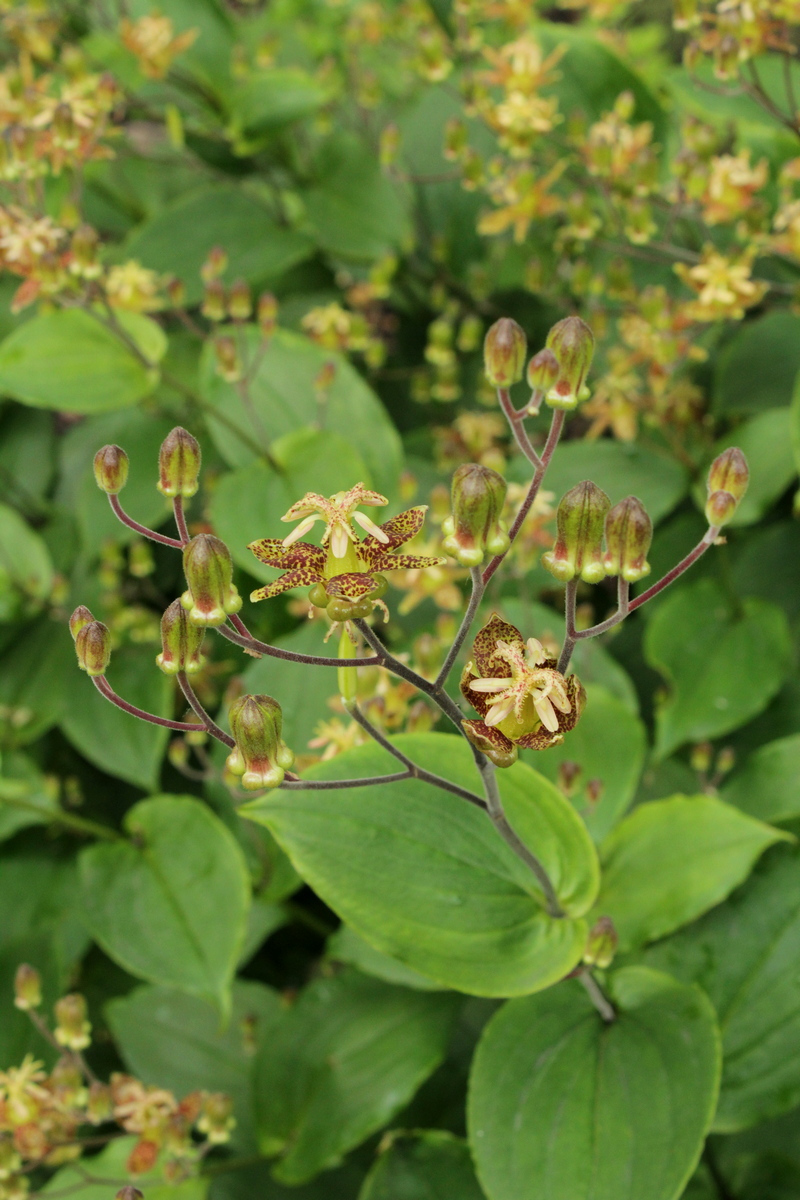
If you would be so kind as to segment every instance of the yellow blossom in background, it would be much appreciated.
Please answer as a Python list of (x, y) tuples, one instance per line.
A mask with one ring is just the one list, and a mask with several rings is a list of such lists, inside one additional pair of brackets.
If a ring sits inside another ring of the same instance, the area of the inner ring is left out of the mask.
[(753, 204), (754, 195), (767, 184), (769, 174), (767, 159), (762, 159), (756, 167), (750, 164), (750, 151), (746, 150), (739, 154), (715, 156), (711, 161), (711, 168), (705, 193), (702, 199), (703, 215), (707, 223), (711, 225), (735, 219)]
[(537, 178), (532, 169), (526, 167), (490, 182), (489, 191), (492, 200), (498, 206), (495, 210), (483, 214), (478, 221), (478, 232), (485, 236), (498, 235), (512, 228), (515, 242), (522, 243), (526, 238), (533, 221), (542, 219), (560, 211), (564, 202), (550, 190), (569, 164), (565, 161), (561, 161), (545, 174)]
[(704, 248), (702, 261), (693, 267), (683, 263), (674, 264), (674, 270), (684, 283), (697, 293), (697, 300), (684, 306), (684, 313), (695, 320), (706, 322), (727, 318), (737, 320), (742, 318), (746, 309), (758, 303), (769, 289), (769, 284), (752, 280), (752, 265), (755, 251), (750, 250), (737, 260), (725, 257), (710, 244)]
[(150, 78), (159, 79), (165, 76), (176, 57), (191, 46), (199, 34), (199, 29), (190, 29), (176, 35), (171, 19), (156, 11), (133, 22), (124, 17), (120, 24), (120, 32), (123, 43), (136, 57), (143, 73)]
[(136, 260), (130, 260), (125, 263), (111, 267), (106, 278), (105, 285), (109, 302), (113, 307), (138, 312), (157, 311), (163, 305), (159, 293), (162, 284), (161, 277), (154, 271), (144, 267)]

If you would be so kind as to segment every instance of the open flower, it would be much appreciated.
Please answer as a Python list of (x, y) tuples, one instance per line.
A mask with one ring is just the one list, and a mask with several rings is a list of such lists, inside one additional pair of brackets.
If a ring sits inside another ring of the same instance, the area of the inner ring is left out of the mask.
[[(334, 622), (367, 616), (385, 593), (387, 584), (380, 572), (399, 569), (408, 570), (436, 566), (446, 562), (443, 558), (393, 553), (397, 548), (413, 538), (423, 525), (426, 505), (409, 509), (379, 526), (365, 514), (357, 511), (359, 506), (381, 506), (388, 503), (386, 498), (359, 485), (328, 498), (311, 492), (289, 509), (282, 520), (289, 521), (300, 520), (300, 524), (284, 540), (267, 538), (251, 543), (248, 547), (260, 561), (285, 572), (280, 578), (252, 593), (251, 600), (255, 601), (273, 597), (298, 586), (311, 585), (310, 598), (316, 606), (326, 608)], [(298, 540), (320, 520), (326, 522), (320, 547)], [(360, 540), (353, 524), (359, 525), (369, 536)]]
[(508, 767), (517, 759), (518, 747), (537, 750), (546, 749), (563, 741), (563, 734), (575, 727), (585, 702), (584, 689), (574, 674), (566, 678), (556, 670), (556, 660), (548, 658), (540, 642), (533, 638), (525, 642), (517, 629), (494, 614), (478, 634), (473, 645), (473, 659), (465, 667), (461, 682), (462, 694), (480, 714), (482, 720), (465, 720), (464, 730), (468, 738), (498, 766)]

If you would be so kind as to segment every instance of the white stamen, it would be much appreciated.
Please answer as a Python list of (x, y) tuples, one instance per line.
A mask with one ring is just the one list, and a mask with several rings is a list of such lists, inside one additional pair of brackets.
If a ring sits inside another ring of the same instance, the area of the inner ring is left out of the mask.
[(548, 697), (542, 695), (534, 701), (534, 707), (544, 727), (553, 733), (558, 732), (558, 720), (552, 705)]
[(512, 698), (497, 703), (491, 708), (484, 719), (487, 726), (496, 726), (506, 718), (512, 712), (514, 705), (514, 700)]
[(330, 543), (332, 552), (335, 558), (344, 558), (347, 553), (349, 542), (348, 532), (345, 526), (337, 522), (334, 526), (331, 535)]
[(550, 700), (552, 704), (562, 712), (566, 714), (572, 712), (572, 706), (570, 701), (563, 689), (554, 687), (550, 694)]
[(353, 519), (366, 531), (383, 544), (388, 544), (390, 540), (389, 536), (374, 522), (369, 517), (362, 513), (355, 511), (352, 515)]
[(529, 638), (526, 643), (527, 647), (527, 654), (528, 660), (531, 665), (540, 665), (546, 658), (541, 642), (534, 638)]
[(484, 693), (490, 693), (501, 692), (505, 690), (510, 686), (512, 681), (507, 678), (505, 679), (480, 679), (473, 681), (470, 685), (471, 690)]
[(312, 515), (305, 518), (282, 542), (283, 547), (287, 548), (303, 537), (312, 527), (319, 518), (317, 515)]

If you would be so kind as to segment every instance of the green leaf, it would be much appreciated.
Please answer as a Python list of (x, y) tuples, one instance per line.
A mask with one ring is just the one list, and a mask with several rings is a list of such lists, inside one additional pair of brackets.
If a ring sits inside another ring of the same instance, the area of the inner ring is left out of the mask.
[(737, 771), (721, 790), (722, 799), (754, 817), (767, 822), (784, 821), (800, 816), (800, 733), (770, 742), (760, 747), (749, 756), (741, 770)]
[(548, 993), (509, 1001), (487, 1025), (475, 1056), (470, 1083), (468, 1118), (471, 1144), (481, 1182), (490, 1200), (529, 1200), (534, 1194), (557, 1200), (677, 1200), (697, 1163), (717, 1098), (721, 1055), (713, 1008), (699, 988), (683, 985), (658, 972), (629, 967), (613, 977), (613, 997), (619, 1014), (613, 1023), (605, 1025), (576, 981), (568, 981)]
[(792, 622), (800, 615), (800, 527), (796, 520), (781, 520), (748, 532), (747, 538), (737, 539), (738, 544), (732, 547), (735, 556), (731, 573), (731, 585), (740, 598), (753, 596), (768, 600), (782, 607)]
[(339, 434), (309, 428), (296, 431), (277, 440), (272, 447), (273, 457), (280, 469), (279, 473), (261, 460), (224, 475), (213, 492), (210, 509), (216, 533), (229, 545), (234, 561), (258, 579), (265, 582), (277, 578), (279, 573), (261, 564), (247, 548), (248, 543), (266, 536), (285, 536), (286, 528), (280, 520), (291, 505), (308, 491), (331, 495), (360, 481), (370, 486), (370, 474), (360, 454)]
[(147, 1200), (204, 1200), (209, 1186), (209, 1176), (198, 1175), (176, 1183), (165, 1183), (163, 1176), (163, 1164), (159, 1163), (153, 1171), (145, 1175), (130, 1176), (127, 1170), (127, 1160), (138, 1139), (134, 1135), (115, 1139), (90, 1160), (91, 1170), (87, 1170), (89, 1164), (83, 1161), (61, 1167), (48, 1181), (41, 1190), (42, 1195), (53, 1194), (54, 1200), (65, 1193), (75, 1200), (108, 1200), (109, 1191), (126, 1181), (130, 1181), (137, 1189), (146, 1190)]
[(376, 950), (353, 930), (344, 924), (327, 940), (326, 953), (335, 961), (348, 964), (359, 969), (363, 973), (389, 983), (425, 991), (439, 990), (438, 985), (400, 962)]
[[(731, 528), (752, 525), (764, 515), (788, 488), (797, 474), (797, 464), (792, 449), (792, 422), (797, 420), (788, 407), (760, 413), (737, 427), (718, 442), (713, 450), (715, 456), (730, 446), (739, 446), (746, 455), (750, 469), (750, 481), (747, 491), (730, 523)], [(704, 481), (695, 488), (695, 497), (699, 507), (704, 508), (706, 500)]]
[(75, 859), (44, 850), (34, 851), (22, 842), (4, 847), (0, 875), (0, 947), (7, 947), (18, 942), (46, 935), (61, 978), (87, 949), (87, 938), (81, 919), (77, 871)]
[(745, 723), (764, 709), (782, 685), (791, 667), (791, 643), (786, 618), (782, 610), (767, 602), (751, 598), (743, 602), (740, 615), (732, 614), (724, 593), (713, 581), (704, 579), (672, 589), (651, 618), (645, 634), (644, 649), (646, 661), (669, 680), (670, 692), (657, 709), (656, 757), (663, 758), (685, 742), (719, 737)]
[[(300, 335), (279, 330), (274, 334), (252, 377), (249, 388), (251, 406), (245, 406), (236, 386), (225, 382), (217, 373), (213, 349), (207, 344), (201, 363), (201, 391), (211, 410), (208, 414), (209, 431), (221, 455), (233, 467), (246, 466), (259, 456), (252, 444), (263, 445), (265, 435), (271, 441), (313, 425), (319, 417), (314, 382), (326, 361), (336, 363), (336, 373), (325, 408), (325, 428), (342, 436), (360, 454), (368, 468), (374, 487), (391, 498), (397, 487), (402, 460), (400, 439), (379, 399), (347, 360), (319, 347)], [(248, 326), (242, 337), (248, 361), (253, 361), (261, 343), (260, 331)], [(214, 412), (222, 413), (225, 423), (215, 418)], [(243, 432), (244, 438), (232, 430), (230, 425)]]
[(39, 502), (43, 500), (51, 484), (55, 468), (56, 442), (56, 425), (52, 413), (9, 405), (0, 424), (0, 495), (3, 499), (20, 505), (26, 512), (30, 509), (35, 513)]
[(374, 260), (408, 246), (413, 234), (406, 199), (398, 187), (382, 171), (374, 151), (351, 134), (340, 133), (325, 141), (318, 165), (319, 183), (303, 195), (307, 213), (321, 248), (333, 256), (363, 261)]
[[(169, 18), (177, 33), (193, 30), (197, 31), (198, 36), (191, 46), (181, 53), (177, 65), (179, 71), (185, 71), (212, 89), (222, 103), (230, 90), (231, 60), (234, 48), (234, 33), (232, 21), (218, 0), (160, 0), (158, 11)], [(129, 0), (127, 9), (132, 19), (139, 19), (152, 13), (153, 9), (150, 0)], [(153, 157), (149, 156), (148, 166), (153, 166)]]
[[(83, 310), (71, 309), (37, 315), (13, 331), (0, 345), (0, 391), (32, 406), (85, 414), (119, 409), (136, 403), (151, 392), (158, 381), (158, 369), (146, 367), (119, 337)], [(117, 312), (117, 320), (129, 337), (133, 339), (150, 363), (158, 364), (166, 349), (166, 337), (156, 323), (141, 314)]]
[(57, 810), (59, 783), (55, 777), (45, 777), (30, 757), (18, 751), (8, 751), (3, 753), (0, 765), (0, 840), (5, 841), (23, 828), (38, 824), (47, 824)]
[(684, 980), (698, 983), (708, 994), (717, 1011), (723, 1036), (724, 1065), (721, 1094), (714, 1129), (727, 1134), (796, 1108), (800, 1100), (800, 1062), (796, 1053), (800, 1029), (800, 976), (796, 967), (800, 956), (800, 848), (784, 846), (772, 850), (756, 868), (750, 880), (724, 904), (693, 925), (647, 951), (645, 961)]
[(458, 998), (394, 987), (350, 970), (331, 979), (320, 979), (309, 985), (262, 1045), (256, 1065), (256, 1110), (262, 1153), (283, 1155), (273, 1174), (283, 1183), (303, 1183), (325, 1168), (338, 1164), (344, 1154), (391, 1120), (444, 1058)]
[(642, 804), (633, 811), (604, 842), (601, 853), (603, 873), (595, 912), (612, 917), (624, 951), (665, 935), (690, 922), (727, 897), (747, 877), (759, 856), (772, 844), (789, 836), (710, 796), (700, 795), (691, 797), (681, 796)]
[(237, 965), (241, 967), (248, 963), (264, 942), (277, 930), (287, 924), (289, 919), (286, 910), (281, 904), (266, 900), (259, 896), (254, 896), (250, 906), (245, 937)]
[(236, 1148), (257, 1149), (253, 1113), (252, 1071), (256, 1046), (271, 1035), (283, 1011), (278, 993), (262, 984), (250, 981), (235, 981), (232, 992), (232, 1011), (229, 1020), (221, 1028), (218, 1012), (201, 999), (163, 987), (139, 987), (126, 996), (110, 1001), (105, 1010), (111, 1032), (127, 1068), (145, 1083), (170, 1089), (179, 1098), (195, 1090), (220, 1091), (232, 1096), (236, 1126), (233, 1137)]
[(233, 836), (204, 804), (190, 797), (161, 796), (138, 803), (126, 814), (125, 827), (132, 840), (92, 846), (82, 852), (80, 862), (86, 922), (94, 938), (112, 959), (137, 977), (208, 999), (225, 1011), (230, 1004), (230, 985), (244, 937), (249, 899), (249, 884), (244, 860)]
[(41, 538), (15, 510), (4, 504), (0, 504), (0, 576), (5, 575), (28, 601), (42, 602), (49, 597), (53, 582), (53, 567), (47, 547)]
[[(555, 494), (556, 501), (578, 482), (589, 478), (608, 494), (613, 504), (629, 495), (635, 495), (644, 504), (654, 523), (659, 521), (675, 508), (689, 488), (685, 469), (671, 457), (637, 445), (611, 440), (590, 441), (574, 440), (562, 444), (553, 458), (545, 478), (544, 489)], [(517, 483), (530, 479), (530, 466), (523, 460), (513, 460), (507, 475)]]
[(296, 67), (272, 67), (258, 72), (253, 72), (234, 89), (230, 98), (231, 118), (229, 134), (240, 152), (247, 153), (258, 147), (270, 134), (286, 125), (310, 116), (326, 102), (326, 92), (319, 82), (306, 72)]
[[(91, 681), (76, 665), (71, 691), (74, 702), (67, 706), (59, 725), (70, 742), (91, 762), (109, 774), (149, 791), (158, 788), (161, 762), (169, 739), (169, 729), (131, 717), (101, 696)], [(156, 667), (150, 646), (131, 645), (122, 647), (113, 653), (107, 680), (117, 693), (130, 703), (161, 717), (172, 716), (172, 684)]]
[(800, 369), (800, 317), (787, 310), (776, 310), (754, 320), (741, 323), (718, 357), (715, 370), (714, 405), (718, 412), (726, 415), (754, 413), (788, 406), (792, 399), (796, 375)]
[(238, 186), (227, 183), (204, 188), (179, 197), (174, 203), (137, 228), (120, 253), (119, 257), (139, 259), (144, 266), (179, 277), (186, 287), (186, 304), (195, 305), (202, 299), (204, 289), (200, 269), (210, 249), (220, 245), (228, 255), (228, 266), (223, 279), (229, 282), (240, 277), (255, 285), (275, 280), (285, 271), (311, 254), (314, 245), (308, 236), (277, 224), (271, 211), (266, 205)]
[[(500, 786), (509, 822), (544, 864), (570, 919), (549, 918), (535, 877), (498, 835), (483, 810), (418, 780), (336, 791), (334, 804), (324, 791), (291, 792), (274, 791), (239, 812), (266, 824), (289, 855), (298, 871), (328, 905), (373, 947), (443, 985), (477, 995), (506, 996), (547, 987), (577, 965), (585, 943), (586, 925), (581, 918), (594, 901), (598, 887), (598, 865), (593, 845), (579, 817), (559, 792), (524, 763), (500, 772)], [(445, 771), (449, 780), (469, 789), (479, 785), (470, 750), (462, 739), (431, 733), (397, 737), (395, 744), (428, 771)], [(343, 779), (391, 772), (397, 762), (372, 743), (315, 766), (305, 774), (310, 779)]]
[(66, 623), (61, 619), (57, 621), (44, 617), (20, 633), (3, 656), (3, 668), (0, 672), (0, 710), (5, 710), (6, 734), (12, 744), (24, 744), (35, 740), (60, 720), (66, 707), (77, 667), (74, 648)]
[(286, 1187), (275, 1181), (271, 1176), (268, 1163), (261, 1159), (258, 1163), (222, 1173), (212, 1179), (210, 1195), (211, 1200), (271, 1200), (354, 1200), (365, 1174), (360, 1166), (348, 1159), (341, 1168), (326, 1172), (307, 1185)]
[[(284, 718), (283, 738), (297, 754), (307, 753), (309, 743), (319, 722), (332, 719), (334, 715), (329, 702), (337, 693), (335, 673), (326, 667), (300, 666), (294, 662), (265, 657), (251, 664), (241, 677), (246, 692), (255, 694), (267, 692), (279, 696)], [(321, 655), (334, 653), (330, 644), (326, 647), (323, 642), (325, 628), (317, 623), (308, 622), (291, 634), (276, 641), (275, 645), (294, 652)]]
[[(647, 742), (644, 725), (621, 701), (601, 687), (588, 685), (586, 707), (575, 729), (565, 735), (563, 743), (535, 756), (534, 765), (544, 775), (556, 784), (559, 780), (559, 769), (564, 763), (576, 764), (580, 769), (568, 797), (581, 815), (594, 840), (600, 843), (627, 810), (634, 797), (644, 765)], [(592, 799), (586, 790), (589, 783), (599, 783), (602, 789), (598, 800)]]
[(393, 1134), (382, 1144), (378, 1161), (365, 1182), (357, 1200), (485, 1200), (476, 1178), (468, 1147), (462, 1140), (442, 1130), (427, 1130), (418, 1132)]

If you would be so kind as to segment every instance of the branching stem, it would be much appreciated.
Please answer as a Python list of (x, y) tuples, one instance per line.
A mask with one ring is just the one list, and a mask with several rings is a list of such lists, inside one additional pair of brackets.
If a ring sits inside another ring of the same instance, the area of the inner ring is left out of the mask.
[(616, 1011), (589, 969), (584, 967), (578, 974), (578, 978), (585, 989), (595, 1008), (606, 1023), (613, 1023), (616, 1019)]
[(177, 539), (161, 534), (135, 521), (124, 511), (117, 495), (110, 495), (108, 497), (112, 509), (119, 520), (125, 525), (149, 540), (181, 550), (184, 544)]
[(237, 625), (237, 630), (245, 629), (245, 632), (235, 631), (226, 626), (216, 626), (216, 632), (236, 644), (251, 652), (307, 665), (339, 667), (367, 666), (380, 665), (383, 660), (376, 656), (353, 660), (310, 655), (286, 650), (260, 641), (249, 634), (238, 617), (230, 617)]
[(185, 672), (180, 671), (177, 675), (179, 685), (188, 703), (200, 720), (207, 731), (218, 740), (230, 748), (235, 747), (235, 740), (218, 726), (207, 712), (199, 700), (191, 685)]
[(468, 606), (457, 634), (435, 681), (435, 686), (440, 688), (444, 686), (463, 643), (468, 635), (485, 590), (482, 573), (479, 567), (471, 568), (472, 590)]
[(141, 709), (131, 704), (115, 693), (104, 677), (93, 677), (92, 682), (100, 693), (109, 701), (117, 707), (131, 715), (150, 723), (182, 732), (198, 732), (198, 724), (177, 721), (161, 717)]
[(541, 459), (531, 442), (524, 425), (524, 421), (527, 414), (527, 408), (519, 412), (514, 406), (507, 388), (498, 388), (497, 393), (499, 402), (503, 412), (507, 419), (518, 447), (525, 457), (536, 467), (541, 466)]

